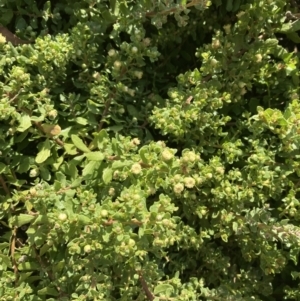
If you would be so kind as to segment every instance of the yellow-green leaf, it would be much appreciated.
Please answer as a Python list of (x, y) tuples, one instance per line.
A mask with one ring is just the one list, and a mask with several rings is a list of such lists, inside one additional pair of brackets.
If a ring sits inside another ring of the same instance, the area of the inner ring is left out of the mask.
[(15, 226), (20, 227), (31, 222), (32, 221), (37, 217), (32, 215), (26, 214), (20, 214), (20, 215), (12, 217), (10, 221), (10, 224)]
[(41, 150), (40, 150), (35, 159), (36, 163), (40, 164), (47, 160), (50, 156), (51, 154), (50, 147), (51, 149), (50, 143), (48, 138), (44, 143)]
[(71, 139), (75, 146), (80, 150), (86, 153), (91, 152), (89, 148), (85, 145), (82, 139), (76, 135), (71, 135)]
[(105, 184), (109, 184), (107, 183), (111, 182), (112, 178), (112, 169), (108, 168), (106, 168), (103, 172), (103, 173), (102, 177)]
[(102, 152), (96, 151), (95, 152), (91, 152), (86, 154), (86, 158), (91, 161), (102, 161), (104, 158), (104, 154)]
[(23, 132), (29, 128), (30, 128), (32, 124), (31, 121), (30, 116), (26, 115), (23, 115), (20, 120), (20, 124), (17, 128), (17, 131), (22, 132)]

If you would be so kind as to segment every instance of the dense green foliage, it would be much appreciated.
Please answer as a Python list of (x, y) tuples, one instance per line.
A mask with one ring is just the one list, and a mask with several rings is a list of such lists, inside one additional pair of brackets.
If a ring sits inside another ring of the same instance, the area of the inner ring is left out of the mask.
[(153, 300), (157, 301), (194, 300), (300, 300), (299, 272), (300, 224), (299, 200), (300, 178), (300, 124), (298, 31), (300, 27), (297, 1), (274, 0), (60, 0), (2, 0), (0, 4), (0, 24), (28, 43), (12, 43), (8, 36), (0, 37), (0, 300)]

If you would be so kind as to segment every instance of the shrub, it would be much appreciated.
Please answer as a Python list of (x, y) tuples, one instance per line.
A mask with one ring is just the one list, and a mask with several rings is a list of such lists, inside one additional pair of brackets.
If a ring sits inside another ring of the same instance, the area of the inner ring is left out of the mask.
[(17, 1), (3, 0), (0, 9), (1, 94), (0, 111), (0, 159), (1, 209), (0, 300), (268, 300), (296, 300), (300, 298), (298, 263), (300, 238), (299, 219), (299, 135), (300, 131), (299, 78), (299, 57), (295, 43), (299, 43), (297, 4), (279, 0), (235, 0), (149, 1), (101, 0)]

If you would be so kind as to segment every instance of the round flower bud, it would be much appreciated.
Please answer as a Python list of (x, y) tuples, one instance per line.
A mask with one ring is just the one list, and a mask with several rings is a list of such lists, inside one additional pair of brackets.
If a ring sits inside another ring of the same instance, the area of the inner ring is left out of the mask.
[(211, 173), (207, 173), (206, 176), (207, 178), (211, 179), (213, 176), (213, 174)]
[(109, 193), (110, 196), (114, 196), (115, 194), (115, 189), (114, 188), (110, 188), (108, 193)]
[(140, 164), (138, 163), (134, 163), (136, 164), (133, 164), (131, 168), (131, 172), (134, 174), (139, 174), (142, 170), (142, 168)]
[(39, 175), (39, 171), (36, 167), (35, 169), (31, 169), (29, 173), (29, 176), (32, 177), (37, 177)]
[[(240, 11), (240, 12), (235, 15), (240, 19), (245, 13), (244, 11)], [(274, 0), (272, 0), (272, 1), (273, 1)]]
[(135, 245), (135, 241), (133, 239), (129, 239), (128, 244), (130, 247), (136, 246)]
[(37, 193), (36, 189), (33, 187), (31, 188), (30, 189), (30, 194), (33, 196), (35, 196)]
[(140, 140), (137, 138), (133, 138), (131, 142), (132, 142), (132, 144), (136, 146), (140, 144)]
[(212, 48), (217, 49), (220, 47), (220, 41), (218, 39), (214, 39), (212, 42)]
[(261, 54), (257, 54), (255, 55), (256, 61), (257, 62), (261, 62), (262, 60), (262, 55)]
[(133, 96), (131, 97), (135, 96), (135, 90), (131, 89), (129, 89), (127, 93), (131, 96)]
[(225, 189), (226, 194), (227, 193), (230, 193), (231, 191), (231, 189), (228, 185)]
[(176, 194), (180, 194), (184, 189), (184, 185), (182, 183), (178, 183), (174, 185), (173, 190)]
[(226, 24), (228, 25), (224, 25), (223, 27), (225, 31), (226, 34), (229, 34), (231, 29), (231, 24)]
[(89, 253), (93, 250), (92, 249), (90, 245), (85, 245), (84, 247), (84, 251), (85, 253)]
[(222, 167), (217, 167), (216, 170), (216, 172), (220, 174), (224, 174), (224, 168)]
[(240, 81), (239, 83), (238, 81), (238, 85), (241, 89), (242, 87), (243, 89), (246, 84), (245, 83)]
[(114, 67), (117, 69), (121, 69), (120, 68), (122, 64), (120, 61), (116, 60), (114, 63)]
[(210, 62), (211, 66), (213, 66), (213, 67), (217, 65), (218, 61), (215, 59), (211, 59)]
[(134, 71), (134, 75), (139, 79), (141, 79), (143, 75), (143, 72), (141, 71)]
[(104, 209), (103, 210), (102, 209), (100, 213), (102, 217), (107, 217), (108, 215), (108, 211)]
[(131, 48), (132, 53), (137, 53), (138, 52), (138, 48), (134, 46), (134, 47)]
[(120, 114), (124, 114), (125, 113), (125, 109), (122, 107), (118, 109), (118, 113)]
[(205, 216), (207, 214), (207, 210), (205, 209), (201, 209), (200, 212), (202, 216)]
[(169, 91), (168, 94), (170, 98), (174, 99), (178, 97), (179, 96), (177, 91), (172, 90), (174, 91)]
[(115, 55), (116, 53), (117, 52), (113, 49), (111, 49), (108, 51), (108, 55), (111, 57)]
[(58, 217), (61, 221), (66, 221), (67, 219), (67, 214), (65, 213), (60, 213)]
[(16, 131), (17, 130), (13, 128), (9, 128), (8, 130), (8, 134), (11, 135), (13, 135)]
[(156, 217), (156, 219), (157, 221), (161, 221), (163, 219), (163, 215), (162, 214), (158, 214)]
[(165, 149), (162, 153), (161, 155), (164, 162), (165, 161), (170, 161), (174, 156), (172, 152), (167, 149)]
[(100, 76), (99, 72), (94, 72), (93, 74), (93, 78), (97, 80), (99, 80), (101, 76)]
[(150, 45), (151, 41), (150, 38), (145, 38), (143, 41), (143, 43), (146, 47)]
[(184, 177), (184, 183), (187, 188), (193, 188), (195, 186), (195, 182), (196, 182), (194, 178), (190, 177), (186, 177), (185, 179)]
[(190, 162), (194, 162), (197, 158), (196, 154), (192, 151), (190, 151), (186, 154)]
[(48, 115), (49, 119), (52, 120), (56, 118), (58, 114), (57, 110), (54, 109), (50, 111), (49, 110)]
[(170, 226), (171, 223), (169, 219), (163, 219), (162, 221), (163, 225), (167, 227)]

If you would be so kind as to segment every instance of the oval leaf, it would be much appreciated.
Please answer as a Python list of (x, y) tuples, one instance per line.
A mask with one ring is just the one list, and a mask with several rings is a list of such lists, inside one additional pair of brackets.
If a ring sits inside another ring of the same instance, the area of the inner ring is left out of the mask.
[(20, 214), (19, 216), (15, 216), (14, 219), (13, 224), (17, 226), (18, 227), (20, 227), (31, 222), (32, 221), (37, 217), (32, 215), (26, 214)]
[(95, 151), (97, 152), (91, 152), (86, 154), (86, 158), (91, 161), (102, 161), (104, 158), (104, 156), (102, 152), (101, 152)]
[(102, 177), (105, 184), (109, 184), (107, 183), (111, 182), (112, 178), (112, 169), (108, 168), (106, 168), (103, 172), (103, 173)]
[(27, 115), (23, 115), (20, 120), (20, 124), (17, 128), (17, 131), (22, 132), (23, 132), (29, 128), (30, 128), (32, 124), (31, 125), (31, 120), (29, 116)]
[(50, 149), (51, 147), (48, 139), (43, 143), (42, 148), (38, 154), (37, 155), (35, 159), (36, 163), (40, 164), (47, 160), (50, 157), (51, 153)]
[(75, 146), (80, 150), (86, 153), (91, 152), (89, 148), (85, 145), (82, 139), (76, 135), (71, 135), (71, 139)]
[(154, 294), (166, 293), (167, 291), (170, 292), (170, 291), (173, 292), (174, 290), (173, 286), (169, 284), (161, 284), (157, 286), (156, 286), (154, 290)]

